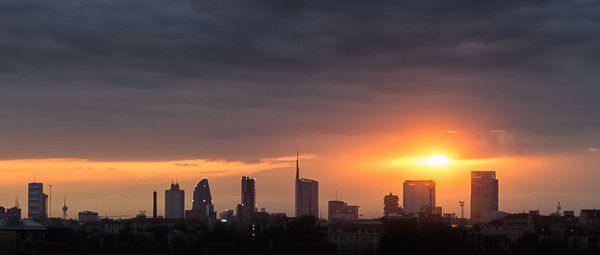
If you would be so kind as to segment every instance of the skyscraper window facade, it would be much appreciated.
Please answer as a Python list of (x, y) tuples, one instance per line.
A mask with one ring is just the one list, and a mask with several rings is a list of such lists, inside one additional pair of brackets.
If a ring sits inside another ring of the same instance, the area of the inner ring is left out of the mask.
[(403, 185), (403, 208), (405, 213), (410, 214), (417, 214), (423, 212), (430, 212), (435, 209), (436, 205), (435, 182), (432, 180), (406, 180)]
[(185, 191), (181, 190), (178, 183), (171, 183), (170, 189), (165, 190), (165, 218), (170, 219), (183, 219), (185, 214)]
[(297, 153), (296, 168), (295, 191), (295, 217), (301, 217), (307, 215), (313, 216), (319, 218), (319, 185), (318, 181), (313, 180), (304, 178), (300, 178), (299, 162), (299, 158)]
[(471, 219), (475, 220), (479, 220), (485, 212), (498, 212), (498, 182), (495, 171), (471, 171)]

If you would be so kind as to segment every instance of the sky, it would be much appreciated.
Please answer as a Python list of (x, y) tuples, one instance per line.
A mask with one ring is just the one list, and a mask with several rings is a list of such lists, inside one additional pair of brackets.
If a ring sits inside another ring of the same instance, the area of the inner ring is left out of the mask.
[[(471, 170), (496, 170), (500, 185), (500, 209), (509, 212), (536, 209), (549, 214), (560, 201), (564, 209), (600, 208), (600, 186), (595, 182), (600, 176), (600, 45), (600, 3), (588, 0), (560, 1), (390, 1), (381, 0), (313, 1), (176, 0), (167, 2), (149, 0), (55, 1), (0, 0), (0, 177), (0, 205), (9, 207), (17, 197), (25, 209), (27, 183), (35, 180), (53, 185), (52, 215), (58, 215), (65, 196), (73, 217), (80, 210), (93, 210), (107, 216), (134, 215), (141, 210), (150, 211), (152, 191), (159, 190), (159, 205), (171, 182), (177, 180), (186, 192), (186, 206), (190, 209), (193, 187), (203, 177), (209, 178), (216, 210), (233, 209), (240, 199), (240, 175), (251, 175), (257, 179), (257, 204), (269, 211), (292, 214), (295, 153), (299, 149), (301, 176), (320, 181), (320, 210), (326, 215), (326, 203), (337, 191), (347, 203), (359, 205), (364, 218), (382, 216), (384, 194), (402, 194), (402, 181), (413, 179), (434, 179), (437, 183), (437, 203), (447, 212), (459, 212), (458, 200), (465, 200), (468, 214)], [(422, 165), (422, 159), (431, 155), (447, 155), (452, 164), (442, 167)]]

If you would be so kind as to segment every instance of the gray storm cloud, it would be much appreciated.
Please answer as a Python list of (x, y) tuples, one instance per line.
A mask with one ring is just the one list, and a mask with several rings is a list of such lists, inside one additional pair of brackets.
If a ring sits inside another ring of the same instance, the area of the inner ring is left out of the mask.
[[(555, 151), (597, 147), (600, 142), (600, 97), (599, 74), (600, 4), (593, 1), (485, 1), (265, 1), (9, 1), (0, 2), (0, 152), (6, 157), (74, 156), (92, 158), (115, 158), (124, 154), (142, 158), (202, 155), (225, 158), (244, 153), (267, 154), (288, 138), (306, 135), (359, 134), (385, 131), (398, 122), (411, 123), (418, 116), (443, 116), (471, 119), (482, 130), (505, 130), (515, 141), (507, 152)], [(389, 122), (391, 111), (395, 122)]]

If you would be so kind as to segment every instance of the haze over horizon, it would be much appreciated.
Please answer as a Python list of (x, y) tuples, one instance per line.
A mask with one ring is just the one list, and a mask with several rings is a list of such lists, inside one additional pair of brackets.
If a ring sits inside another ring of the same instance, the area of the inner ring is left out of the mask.
[[(190, 208), (193, 186), (203, 177), (209, 177), (216, 210), (233, 209), (240, 199), (240, 175), (256, 176), (258, 206), (293, 216), (295, 153), (299, 148), (301, 176), (320, 181), (320, 206), (326, 215), (326, 203), (337, 190), (347, 203), (359, 205), (364, 218), (382, 216), (384, 194), (402, 195), (402, 182), (411, 179), (434, 179), (437, 183), (437, 202), (447, 212), (460, 212), (458, 200), (469, 201), (471, 170), (496, 170), (500, 187), (500, 210), (511, 212), (541, 208), (543, 213), (552, 212), (559, 201), (566, 210), (600, 207), (600, 187), (595, 182), (600, 176), (600, 74), (597, 70), (600, 63), (600, 4), (593, 1), (471, 1), (181, 1), (126, 0), (122, 1), (30, 1), (8, 0), (0, 2), (0, 175), (0, 206), (11, 206), (16, 196), (26, 210), (27, 183), (34, 180), (54, 185), (52, 215), (59, 215), (63, 197), (67, 197), (71, 216), (84, 209), (111, 215), (131, 215), (151, 208), (151, 191), (158, 190), (161, 215), (164, 191), (173, 180), (178, 180), (186, 191), (186, 207)], [(442, 165), (423, 165), (423, 160), (433, 155), (445, 155), (450, 162)]]

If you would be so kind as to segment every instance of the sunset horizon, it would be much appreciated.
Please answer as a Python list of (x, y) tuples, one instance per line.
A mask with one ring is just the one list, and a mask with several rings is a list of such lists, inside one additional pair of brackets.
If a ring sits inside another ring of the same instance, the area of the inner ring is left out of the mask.
[(130, 254), (392, 254), (401, 248), (407, 254), (503, 254), (595, 254), (600, 251), (600, 91), (600, 3), (592, 1), (525, 1), (257, 0), (116, 0), (86, 1), (0, 0), (0, 254), (101, 254), (119, 253)]

